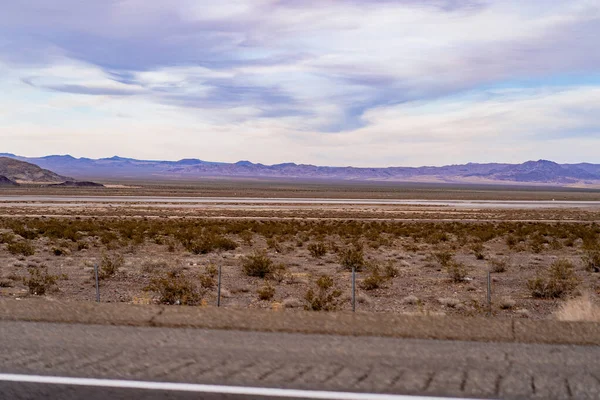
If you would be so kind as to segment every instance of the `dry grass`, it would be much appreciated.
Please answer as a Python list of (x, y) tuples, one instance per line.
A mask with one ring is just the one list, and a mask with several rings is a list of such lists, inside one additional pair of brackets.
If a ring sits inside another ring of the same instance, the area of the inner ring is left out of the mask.
[(600, 306), (597, 300), (588, 293), (584, 293), (581, 297), (570, 299), (563, 303), (555, 315), (558, 320), (565, 321), (579, 321), (600, 322)]

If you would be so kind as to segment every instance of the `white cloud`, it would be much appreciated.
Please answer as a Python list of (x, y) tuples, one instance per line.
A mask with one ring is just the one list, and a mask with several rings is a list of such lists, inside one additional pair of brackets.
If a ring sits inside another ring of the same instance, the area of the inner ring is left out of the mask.
[[(513, 1), (466, 2), (453, 9), (443, 0), (370, 3), (358, 0), (339, 2), (264, 0), (238, 0), (219, 3), (204, 1), (92, 1), (85, 5), (75, 0), (12, 2), (0, 17), (0, 104), (2, 150), (26, 154), (63, 153), (91, 156), (122, 155), (155, 158), (195, 157), (231, 161), (245, 158), (267, 163), (288, 161), (365, 166), (435, 164), (471, 161), (519, 161), (530, 158), (574, 158), (590, 154), (592, 162), (600, 159), (579, 143), (597, 143), (600, 118), (598, 84), (570, 84), (568, 76), (593, 75), (600, 67), (596, 38), (600, 33), (600, 4), (590, 0), (525, 2)], [(550, 82), (557, 76), (563, 76), (564, 86)], [(537, 84), (518, 85), (523, 79)], [(485, 89), (502, 86), (510, 89)]]

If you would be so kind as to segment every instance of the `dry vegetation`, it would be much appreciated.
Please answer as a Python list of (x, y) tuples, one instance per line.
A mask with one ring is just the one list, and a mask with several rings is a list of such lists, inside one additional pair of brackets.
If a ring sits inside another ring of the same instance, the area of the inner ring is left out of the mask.
[(166, 218), (169, 211), (161, 210), (162, 216), (128, 218), (121, 216), (85, 217), (0, 217), (0, 296), (44, 295), (59, 298), (93, 301), (94, 297), (93, 266), (98, 265), (103, 301), (192, 305), (215, 303), (218, 267), (223, 268), (223, 307), (328, 310), (349, 310), (351, 270), (358, 272), (358, 311), (485, 315), (486, 279), (488, 270), (493, 274), (493, 316), (549, 317), (568, 299), (584, 291), (598, 293), (600, 286), (600, 225), (583, 218), (578, 221), (517, 221), (511, 220), (478, 221), (474, 211), (468, 221), (412, 219), (302, 218), (263, 219), (255, 218), (181, 218), (173, 208), (174, 218)]

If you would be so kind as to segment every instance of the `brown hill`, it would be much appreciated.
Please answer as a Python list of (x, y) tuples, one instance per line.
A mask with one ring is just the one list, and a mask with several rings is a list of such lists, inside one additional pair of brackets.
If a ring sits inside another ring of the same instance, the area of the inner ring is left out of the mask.
[(19, 183), (35, 182), (36, 183), (61, 183), (67, 181), (72, 181), (75, 179), (59, 175), (49, 170), (43, 169), (36, 165), (6, 157), (0, 157), (0, 175), (12, 181)]
[(0, 186), (18, 186), (18, 184), (12, 180), (4, 176), (0, 175)]

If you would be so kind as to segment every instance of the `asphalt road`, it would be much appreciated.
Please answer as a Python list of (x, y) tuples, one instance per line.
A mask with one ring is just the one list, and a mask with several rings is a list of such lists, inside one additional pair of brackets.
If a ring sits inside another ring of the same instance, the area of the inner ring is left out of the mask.
[(488, 208), (497, 209), (537, 209), (560, 208), (568, 209), (575, 208), (600, 208), (600, 201), (527, 201), (467, 200), (375, 199), (345, 199), (323, 198), (256, 198), (234, 197), (171, 197), (149, 196), (59, 196), (37, 195), (24, 195), (10, 196), (0, 196), (0, 203), (4, 206), (23, 206), (30, 202), (35, 202), (32, 206), (60, 207), (78, 205), (102, 204), (115, 206), (134, 203), (139, 204), (161, 206), (174, 205), (180, 208), (196, 207), (203, 204), (209, 204), (230, 205), (233, 209), (239, 205), (263, 205), (286, 204), (303, 205), (319, 204), (342, 205), (395, 205), (418, 206), (435, 206), (474, 209)]
[(398, 394), (484, 398), (600, 399), (600, 347), (503, 343), (481, 343), (366, 337), (355, 337), (185, 329), (40, 323), (0, 321), (0, 397), (10, 399), (72, 398), (101, 399), (111, 398), (198, 399), (278, 398), (269, 396), (163, 390), (135, 389), (37, 383), (9, 382), (1, 374), (39, 375), (57, 377), (112, 379), (132, 381), (160, 382), (293, 389), (365, 393), (394, 393)]

